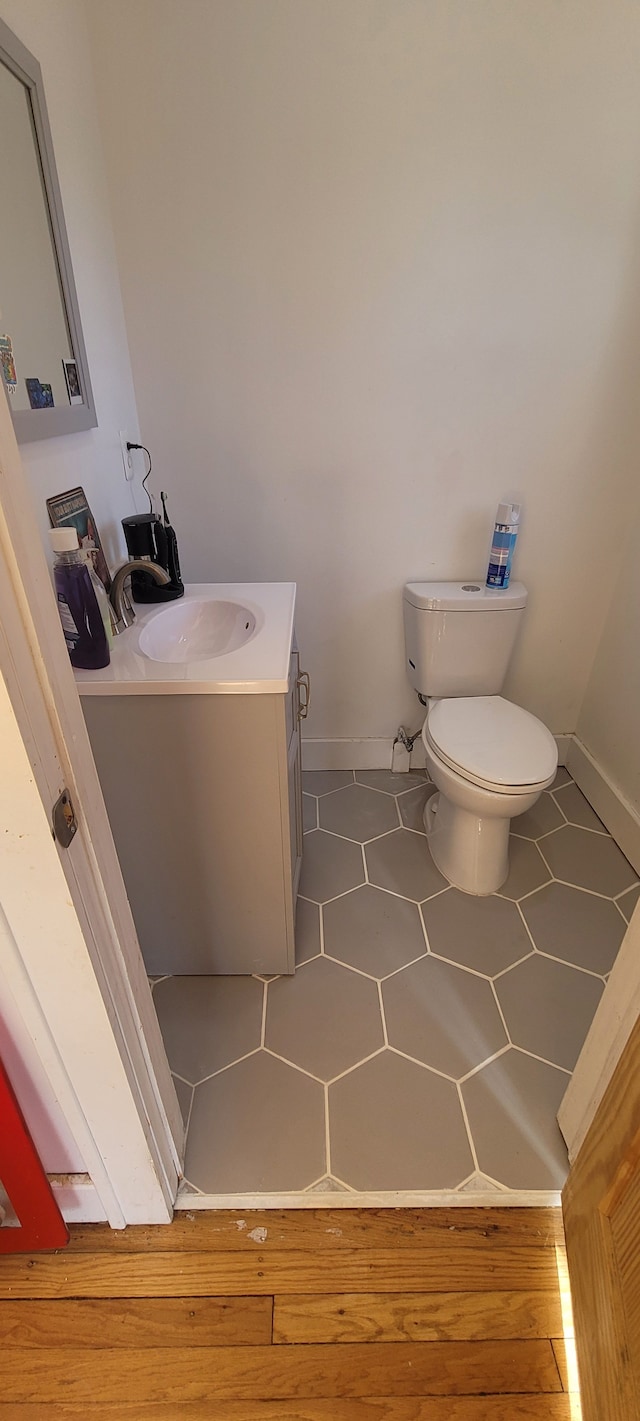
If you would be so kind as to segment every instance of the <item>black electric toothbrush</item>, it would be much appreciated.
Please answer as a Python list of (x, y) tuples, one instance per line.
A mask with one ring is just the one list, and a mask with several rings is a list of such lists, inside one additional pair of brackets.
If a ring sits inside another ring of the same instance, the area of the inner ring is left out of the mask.
[(184, 591), (181, 575), (176, 534), (169, 521), (166, 502), (166, 494), (161, 491), (160, 495), (164, 518), (164, 527), (166, 532), (167, 544), (168, 571), (173, 585), (178, 590), (178, 595), (182, 595)]

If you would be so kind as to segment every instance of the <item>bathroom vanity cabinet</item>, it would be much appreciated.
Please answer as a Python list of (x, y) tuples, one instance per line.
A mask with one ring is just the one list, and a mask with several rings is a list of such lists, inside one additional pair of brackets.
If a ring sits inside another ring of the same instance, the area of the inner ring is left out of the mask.
[(302, 771), (300, 753), (299, 654), (293, 650), (286, 695), (194, 695), (84, 696), (82, 706), (146, 968), (151, 977), (170, 973), (286, 973), (294, 970), (294, 916), (302, 856)]
[(293, 972), (295, 903), (302, 858), (301, 723), (306, 695), (301, 706), (299, 658), (295, 643), (290, 655), (287, 690), (276, 694), (108, 694), (84, 694), (80, 684), (83, 710), (148, 974), (284, 974)]

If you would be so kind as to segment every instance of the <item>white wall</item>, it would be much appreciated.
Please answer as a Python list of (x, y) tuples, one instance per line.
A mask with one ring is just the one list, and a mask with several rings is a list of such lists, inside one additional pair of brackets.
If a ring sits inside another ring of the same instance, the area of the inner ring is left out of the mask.
[(631, 525), (631, 532), (625, 541), (623, 536), (625, 516), (620, 517), (621, 552), (618, 577), (613, 597), (578, 719), (577, 734), (615, 788), (640, 818), (640, 519), (637, 515)]
[(45, 498), (80, 484), (85, 489), (112, 565), (125, 553), (119, 520), (136, 509), (131, 486), (125, 481), (118, 432), (125, 429), (135, 441), (138, 424), (117, 268), (84, 5), (81, 0), (0, 0), (0, 15), (41, 64), (68, 235), (98, 419), (98, 429), (21, 446), (25, 470), (31, 484), (39, 525), (45, 542), (48, 523)]
[(315, 689), (308, 733), (315, 737), (387, 736), (402, 718), (417, 725), (417, 707), (404, 678), (400, 593), (405, 578), (481, 576), (498, 498), (520, 492), (526, 508), (515, 570), (532, 592), (525, 630), (507, 690), (559, 732), (573, 730), (610, 594), (617, 532), (610, 508), (635, 474), (640, 217), (640, 6), (629, 0), (229, 0), (88, 0), (129, 341), (143, 437), (153, 447), (158, 487), (168, 488), (186, 576), (191, 579), (294, 578), (299, 582), (299, 637)]

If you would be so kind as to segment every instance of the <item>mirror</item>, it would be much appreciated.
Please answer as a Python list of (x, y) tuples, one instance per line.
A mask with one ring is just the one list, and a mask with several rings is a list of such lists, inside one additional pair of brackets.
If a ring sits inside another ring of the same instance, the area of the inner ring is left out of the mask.
[(0, 206), (4, 216), (0, 256), (0, 370), (18, 441), (23, 442), (87, 429), (97, 425), (75, 291), (39, 64), (0, 20)]

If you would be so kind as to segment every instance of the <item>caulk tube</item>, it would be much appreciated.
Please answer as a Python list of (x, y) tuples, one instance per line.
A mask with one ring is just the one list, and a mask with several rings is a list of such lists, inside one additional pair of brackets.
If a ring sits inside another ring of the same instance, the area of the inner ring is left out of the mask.
[(487, 575), (486, 586), (490, 588), (507, 588), (509, 584), (513, 555), (520, 521), (520, 504), (501, 502), (498, 506)]

